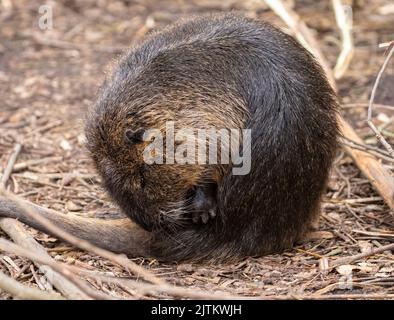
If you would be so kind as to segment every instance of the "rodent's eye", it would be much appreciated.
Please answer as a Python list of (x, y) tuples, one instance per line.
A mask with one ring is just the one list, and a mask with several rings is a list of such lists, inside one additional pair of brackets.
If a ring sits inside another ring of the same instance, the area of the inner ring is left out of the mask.
[(130, 118), (134, 118), (136, 116), (137, 112), (133, 111), (131, 111), (127, 113), (127, 117)]
[(142, 128), (140, 128), (136, 130), (128, 129), (126, 130), (124, 135), (127, 142), (134, 144), (143, 142), (143, 137), (145, 130)]

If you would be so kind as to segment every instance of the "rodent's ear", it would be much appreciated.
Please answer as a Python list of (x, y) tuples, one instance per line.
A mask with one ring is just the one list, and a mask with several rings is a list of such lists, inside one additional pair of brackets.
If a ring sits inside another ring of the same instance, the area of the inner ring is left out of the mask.
[(142, 128), (140, 128), (136, 130), (128, 129), (126, 129), (124, 135), (125, 140), (130, 143), (134, 144), (143, 142), (143, 137), (145, 130)]

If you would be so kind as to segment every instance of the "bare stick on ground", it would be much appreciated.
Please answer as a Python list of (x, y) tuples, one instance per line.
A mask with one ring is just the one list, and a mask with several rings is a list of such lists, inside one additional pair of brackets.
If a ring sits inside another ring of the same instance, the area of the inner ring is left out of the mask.
[(373, 105), (375, 96), (377, 89), (378, 86), (382, 76), (387, 67), (388, 63), (390, 60), (394, 52), (394, 43), (392, 43), (388, 54), (379, 72), (374, 84), (371, 94), (368, 110), (368, 114), (367, 121), (369, 126), (375, 134), (378, 140), (386, 149), (389, 152), (390, 156), (394, 158), (394, 151), (392, 147), (391, 146), (381, 134), (377, 127), (376, 127), (372, 121), (372, 117)]
[(46, 164), (53, 162), (59, 162), (63, 160), (63, 157), (59, 156), (55, 156), (57, 157), (51, 157), (39, 159), (34, 159), (19, 163), (14, 165), (12, 172), (15, 172), (23, 170), (28, 168), (31, 166)]
[(8, 180), (13, 170), (13, 168), (18, 157), (22, 149), (22, 145), (18, 143), (19, 144), (16, 144), (12, 153), (5, 169), (1, 177), (0, 182), (0, 189), (3, 188), (5, 188)]
[[(62, 214), (36, 206), (10, 193), (0, 189), (0, 210), (3, 215), (13, 217), (19, 214), (23, 222), (23, 217), (29, 217), (32, 227), (38, 226), (42, 229), (44, 228), (48, 233), (60, 238), (80, 249), (96, 254), (120, 265), (139, 276), (155, 284), (164, 284), (164, 280), (159, 278), (144, 268), (139, 266), (125, 256), (113, 253), (105, 249), (100, 248), (89, 242), (83, 239), (78, 238), (51, 222), (51, 215), (59, 220), (62, 219)], [(147, 253), (148, 243), (150, 240), (150, 234), (137, 226), (130, 221), (123, 221), (127, 219), (121, 219), (118, 230), (119, 232), (116, 236), (121, 237), (125, 236), (122, 242), (130, 246), (136, 250), (136, 253)], [(103, 234), (97, 233), (97, 243), (102, 243), (105, 232), (109, 226), (108, 221), (100, 221), (103, 219), (98, 219), (78, 218), (81, 222), (80, 229), (82, 235), (87, 231), (86, 238), (90, 238), (89, 230), (89, 226), (94, 225), (94, 230), (98, 231), (97, 226), (101, 226), (103, 230)], [(69, 222), (68, 218), (63, 220), (66, 230)], [(107, 243), (110, 246), (114, 239), (108, 239)], [(130, 239), (130, 244), (125, 240)], [(115, 236), (115, 233), (110, 234)], [(124, 248), (126, 250), (131, 248)]]
[[(48, 259), (52, 259), (45, 249), (31, 236), (28, 233), (22, 226), (19, 222), (13, 219), (4, 218), (0, 220), (0, 228), (4, 230), (12, 239), (16, 243), (27, 249), (40, 254), (47, 257)], [(73, 300), (86, 299), (90, 298), (82, 291), (66, 278), (48, 266), (35, 263), (38, 268), (45, 276), (52, 285), (67, 298)]]
[(335, 79), (340, 79), (345, 73), (351, 61), (354, 54), (354, 49), (352, 35), (352, 13), (351, 6), (344, 6), (341, 2), (341, 0), (332, 0), (337, 24), (340, 29), (342, 37), (342, 49), (337, 59), (336, 64), (334, 68), (334, 75)]
[[(0, 227), (17, 243), (30, 250), (38, 252), (43, 255), (47, 255), (48, 259), (52, 259), (43, 247), (32, 237), (28, 233), (21, 225), (19, 222), (13, 219), (5, 219), (0, 219)], [(45, 265), (35, 264), (44, 274), (50, 283), (56, 288), (66, 297), (70, 299), (85, 299), (89, 298), (84, 292), (79, 289), (71, 282), (66, 278), (54, 271), (49, 267)], [(4, 171), (0, 181), (0, 190), (5, 188), (8, 180), (13, 170), (18, 156), (22, 149), (22, 144), (16, 144), (13, 152)]]
[(104, 300), (113, 300), (113, 297), (101, 292), (94, 289), (76, 276), (78, 272), (78, 268), (57, 262), (51, 258), (47, 258), (45, 255), (41, 255), (39, 252), (35, 252), (24, 248), (5, 239), (0, 238), (0, 250), (18, 255), (24, 257), (41, 264), (49, 266), (61, 274), (68, 279), (74, 284), (82, 291), (86, 293), (89, 297), (96, 299)]
[[(92, 252), (119, 264), (133, 272), (138, 276), (142, 277), (146, 280), (156, 284), (162, 284), (165, 282), (143, 268), (137, 265), (126, 257), (118, 255), (104, 249), (99, 248), (85, 240), (76, 237), (58, 227), (48, 219), (38, 213), (30, 206), (18, 197), (6, 191), (4, 187), (12, 171), (12, 169), (21, 150), (22, 146), (17, 144), (3, 175), (0, 182), (0, 194), (14, 201), (14, 205), (10, 207), (0, 206), (0, 210), (4, 211), (8, 209), (10, 214), (13, 211), (22, 210), (24, 214), (35, 220), (39, 224), (43, 225), (50, 233), (70, 243), (75, 246), (87, 251)], [(136, 230), (133, 236), (140, 235), (144, 232)], [(87, 225), (81, 224), (81, 229), (87, 229)], [(149, 238), (149, 236), (145, 236), (144, 238)], [(127, 231), (130, 233), (131, 229)], [(142, 244), (140, 240), (138, 243)]]
[(0, 238), (0, 250), (12, 253), (24, 257), (42, 264), (46, 264), (48, 265), (58, 272), (64, 275), (72, 274), (81, 275), (85, 275), (85, 276), (110, 283), (121, 285), (125, 285), (136, 288), (145, 294), (150, 294), (165, 293), (172, 296), (200, 299), (247, 299), (247, 297), (237, 296), (219, 292), (213, 293), (202, 291), (198, 289), (187, 289), (167, 284), (151, 284), (133, 280), (123, 278), (119, 278), (101, 275), (72, 265), (69, 265), (55, 261), (44, 256), (37, 252), (30, 251), (7, 240)]
[(60, 300), (65, 299), (61, 295), (56, 293), (44, 291), (36, 288), (30, 287), (23, 285), (17, 281), (0, 271), (0, 289), (10, 294), (14, 297), (21, 299), (32, 300)]
[(385, 251), (394, 250), (394, 243), (392, 243), (387, 245), (376, 248), (366, 252), (355, 255), (342, 258), (336, 260), (331, 263), (330, 267), (334, 268), (335, 267), (346, 264), (349, 264), (353, 262), (376, 254), (381, 253)]
[(102, 46), (92, 45), (80, 43), (73, 43), (57, 39), (46, 38), (40, 34), (34, 33), (30, 33), (25, 36), (30, 36), (35, 42), (43, 46), (55, 47), (56, 48), (68, 50), (91, 50), (109, 53), (120, 53), (126, 50), (128, 47), (106, 46)]

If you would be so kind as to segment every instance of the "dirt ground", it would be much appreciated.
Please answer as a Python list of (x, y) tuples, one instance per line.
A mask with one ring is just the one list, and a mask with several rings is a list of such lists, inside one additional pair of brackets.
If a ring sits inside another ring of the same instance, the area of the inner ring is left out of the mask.
[[(227, 0), (213, 1), (153, 0), (147, 1), (67, 0), (47, 2), (53, 7), (53, 29), (44, 31), (38, 28), (40, 1), (0, 1), (0, 172), (5, 167), (16, 143), (24, 145), (16, 164), (37, 159), (45, 159), (42, 164), (28, 166), (12, 174), (8, 186), (9, 190), (37, 204), (63, 212), (89, 216), (107, 217), (109, 212), (117, 211), (102, 188), (84, 146), (83, 121), (88, 106), (92, 105), (106, 73), (124, 48), (144, 37), (152, 28), (158, 29), (179, 18), (198, 13), (234, 10), (284, 26), (280, 20), (262, 1), (254, 0), (241, 1)], [(171, 284), (189, 288), (198, 288), (208, 292), (222, 291), (235, 295), (278, 298), (384, 298), (394, 294), (394, 256), (392, 252), (384, 252), (333, 270), (327, 273), (321, 270), (319, 262), (323, 256), (331, 260), (355, 254), (390, 243), (394, 238), (394, 215), (345, 153), (339, 150), (324, 201), (320, 222), (321, 238), (303, 243), (286, 253), (258, 258), (250, 258), (234, 264), (210, 265), (164, 264), (154, 260), (133, 259)], [(365, 124), (368, 99), (378, 71), (384, 59), (384, 49), (379, 49), (377, 44), (394, 40), (394, 13), (391, 0), (355, 1), (353, 8), (355, 55), (345, 76), (337, 82), (344, 115), (367, 144), (379, 147), (373, 133)], [(294, 8), (316, 34), (323, 51), (332, 67), (340, 51), (340, 35), (331, 6), (331, 1), (292, 1)], [(122, 277), (134, 278), (128, 271), (113, 263), (77, 249), (28, 227), (29, 232), (44, 246), (55, 260), (80, 267)], [(394, 61), (391, 61), (377, 91), (374, 119), (376, 124), (385, 126), (384, 135), (394, 143), (394, 112)], [(25, 285), (51, 290), (51, 286), (43, 275), (31, 261), (12, 254), (0, 252), (0, 270)], [(117, 286), (87, 279), (94, 288), (118, 298), (134, 298), (138, 296)], [(164, 294), (146, 294), (144, 299), (169, 297)], [(10, 295), (0, 291), (0, 299), (11, 299)], [(386, 167), (393, 168), (393, 161), (384, 161)], [(0, 236), (9, 239), (6, 234), (0, 231)]]

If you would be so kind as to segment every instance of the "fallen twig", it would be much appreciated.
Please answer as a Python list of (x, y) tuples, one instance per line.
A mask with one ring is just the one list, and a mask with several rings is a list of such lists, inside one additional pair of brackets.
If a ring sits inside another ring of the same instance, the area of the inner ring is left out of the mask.
[(394, 239), (394, 233), (384, 232), (376, 232), (361, 230), (352, 230), (353, 233), (355, 233), (370, 236), (377, 237), (390, 238)]
[(94, 45), (79, 43), (73, 43), (57, 39), (53, 39), (44, 37), (39, 34), (35, 33), (29, 33), (28, 35), (37, 43), (44, 46), (48, 46), (61, 49), (70, 50), (91, 50), (108, 53), (120, 53), (126, 50), (128, 47), (116, 46), (108, 46), (110, 45), (102, 46)]
[(393, 45), (394, 43), (394, 41), (388, 41), (390, 42), (381, 43), (379, 44), (379, 48), (387, 48)]
[[(49, 259), (52, 259), (45, 249), (32, 237), (28, 233), (21, 225), (19, 222), (13, 219), (5, 218), (0, 219), (0, 228), (4, 230), (12, 239), (16, 243), (29, 250), (33, 252), (37, 252), (41, 255), (45, 256)], [(67, 298), (73, 300), (86, 299), (90, 298), (82, 291), (66, 278), (57, 272), (52, 270), (49, 266), (36, 263), (36, 264), (39, 269), (45, 276), (52, 285)]]
[(18, 143), (18, 144), (15, 145), (13, 153), (11, 155), (6, 167), (0, 180), (0, 189), (3, 188), (5, 188), (8, 180), (13, 170), (13, 168), (18, 157), (22, 149), (22, 145)]
[(63, 160), (63, 157), (56, 156), (58, 157), (51, 157), (39, 159), (35, 159), (29, 160), (15, 164), (12, 171), (15, 172), (24, 170), (30, 167), (31, 166), (33, 166), (41, 164), (46, 164), (52, 162), (58, 162)]
[(332, 268), (334, 268), (341, 265), (349, 264), (353, 262), (361, 259), (367, 257), (380, 253), (384, 252), (385, 251), (394, 250), (394, 243), (392, 243), (387, 245), (376, 248), (369, 251), (351, 256), (346, 257), (338, 259), (332, 262), (329, 266)]
[(247, 299), (247, 297), (226, 294), (220, 292), (212, 293), (195, 289), (187, 289), (166, 284), (150, 284), (128, 279), (112, 277), (98, 274), (97, 272), (88, 271), (75, 266), (69, 265), (55, 261), (35, 252), (27, 250), (22, 247), (4, 239), (0, 238), (0, 250), (12, 253), (29, 259), (33, 261), (51, 266), (55, 270), (64, 275), (73, 274), (82, 275), (106, 282), (121, 285), (125, 285), (133, 287), (146, 294), (160, 293), (159, 292), (174, 296), (198, 299)]
[(341, 2), (341, 0), (332, 0), (337, 24), (341, 31), (342, 37), (342, 49), (337, 59), (336, 64), (334, 68), (334, 75), (335, 79), (339, 79), (343, 76), (347, 69), (354, 54), (354, 49), (352, 35), (352, 13), (351, 6), (344, 6)]
[(72, 235), (56, 225), (39, 213), (25, 201), (14, 195), (4, 190), (0, 190), (0, 194), (9, 199), (26, 215), (30, 217), (46, 228), (52, 234), (83, 250), (93, 253), (116, 263), (126, 268), (130, 271), (150, 282), (157, 284), (162, 284), (165, 282), (144, 268), (137, 265), (132, 261), (123, 255), (115, 254), (107, 250), (98, 247), (85, 240), (76, 237)]
[(96, 254), (121, 265), (137, 275), (142, 277), (146, 280), (156, 284), (164, 284), (163, 280), (155, 276), (144, 268), (137, 265), (126, 257), (122, 255), (118, 255), (104, 249), (97, 247), (85, 240), (75, 237), (57, 226), (43, 216), (37, 213), (32, 207), (28, 205), (18, 197), (6, 191), (4, 187), (11, 173), (17, 157), (21, 149), (21, 145), (17, 144), (0, 182), (0, 194), (14, 201), (14, 202), (23, 212), (26, 215), (37, 221), (53, 234), (75, 246), (82, 249)]
[(389, 152), (390, 156), (394, 158), (394, 151), (390, 144), (389, 144), (372, 121), (372, 117), (373, 105), (376, 92), (378, 85), (383, 74), (394, 52), (394, 44), (392, 44), (389, 52), (379, 72), (374, 84), (371, 94), (368, 110), (367, 122), (369, 126), (375, 134), (378, 140), (386, 149)]
[[(367, 108), (369, 107), (368, 103), (349, 103), (341, 105), (342, 109), (359, 108)], [(375, 108), (378, 108), (392, 111), (394, 110), (394, 106), (381, 104), (374, 104)]]
[(57, 293), (44, 291), (36, 288), (30, 287), (23, 285), (17, 281), (0, 271), (0, 289), (10, 294), (14, 297), (21, 299), (30, 300), (62, 300), (64, 299), (61, 295)]
[(394, 162), (394, 158), (391, 158), (387, 151), (384, 150), (377, 147), (365, 144), (359, 144), (353, 141), (351, 141), (347, 139), (342, 139), (341, 143), (355, 149), (357, 149), (373, 155), (389, 162)]
[[(0, 219), (0, 228), (4, 230), (15, 242), (30, 250), (40, 252), (40, 254), (45, 255), (50, 259), (51, 258), (44, 248), (29, 235), (20, 224), (19, 222), (13, 219)], [(51, 268), (45, 265), (41, 265), (37, 264), (37, 266), (45, 275), (49, 282), (53, 284), (64, 296), (70, 299), (87, 299), (88, 297), (84, 292), (79, 289), (72, 283), (58, 273), (53, 271)], [(19, 154), (22, 149), (22, 144), (16, 144), (13, 152), (8, 162), (0, 181), (0, 191), (5, 188), (8, 180), (12, 172)]]
[(52, 259), (40, 254), (41, 253), (28, 250), (14, 243), (0, 237), (0, 250), (18, 255), (24, 257), (41, 264), (50, 266), (52, 268), (56, 271), (60, 273), (68, 279), (89, 296), (93, 298), (102, 300), (103, 299), (110, 300), (114, 299), (113, 297), (98, 291), (92, 288), (83, 281), (76, 277), (75, 274), (78, 274), (79, 269), (75, 267), (69, 266), (65, 264), (59, 263)]

